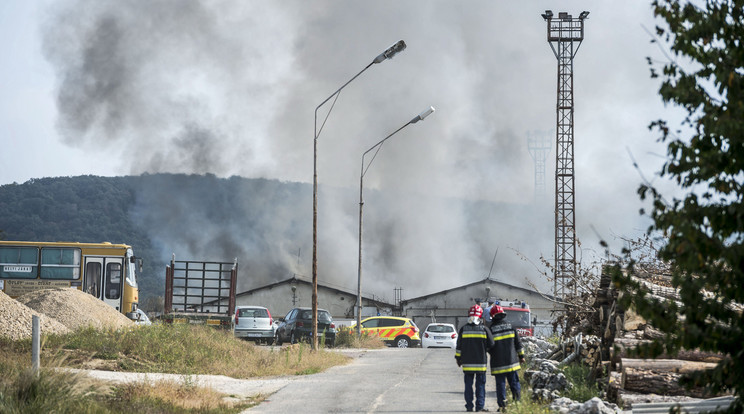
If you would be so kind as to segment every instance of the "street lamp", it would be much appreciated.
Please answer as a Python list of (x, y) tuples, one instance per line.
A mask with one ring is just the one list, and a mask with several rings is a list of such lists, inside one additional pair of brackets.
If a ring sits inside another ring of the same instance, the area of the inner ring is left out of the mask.
[[(341, 90), (374, 64), (380, 63), (388, 59), (392, 59), (396, 54), (403, 51), (406, 47), (405, 41), (400, 40), (380, 54), (369, 64), (316, 107), (315, 111), (314, 132), (313, 195), (313, 246), (312, 269), (312, 282), (313, 286), (312, 299), (312, 349), (317, 350), (317, 311), (318, 307), (317, 298), (317, 186), (317, 144), (320, 133), (331, 112)], [(317, 123), (319, 108), (335, 96), (336, 97), (324, 120), (319, 129)]]
[[(359, 241), (358, 264), (358, 277), (357, 300), (357, 307), (356, 324), (357, 336), (361, 338), (361, 323), (362, 301), (361, 285), (362, 275), (362, 244), (363, 222), (363, 178), (366, 172), (371, 165), (385, 141), (407, 126), (417, 122), (423, 120), (435, 111), (435, 107), (430, 107), (418, 115), (363, 153), (361, 162), (360, 179), (359, 216)], [(377, 147), (371, 161), (365, 167), (364, 158), (367, 154)]]

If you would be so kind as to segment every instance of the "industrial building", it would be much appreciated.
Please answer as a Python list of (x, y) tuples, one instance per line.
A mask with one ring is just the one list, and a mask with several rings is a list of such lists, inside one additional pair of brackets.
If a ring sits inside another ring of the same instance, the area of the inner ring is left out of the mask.
[[(312, 307), (312, 281), (296, 276), (236, 294), (236, 305), (258, 305), (268, 308), (274, 318), (284, 317), (293, 307)], [(326, 284), (318, 283), (318, 307), (329, 311), (334, 319), (339, 321), (356, 319), (355, 307), (357, 296), (356, 292), (348, 291), (340, 287), (333, 287)], [(377, 315), (389, 315), (393, 313), (394, 305), (374, 298), (370, 298), (363, 295), (362, 300), (363, 305), (362, 317)]]
[(531, 289), (515, 286), (487, 277), (487, 278), (465, 285), (422, 296), (401, 301), (400, 306), (401, 315), (412, 319), (422, 329), (432, 322), (451, 323), (458, 327), (467, 323), (469, 307), (476, 303), (480, 304), (486, 302), (490, 299), (497, 299), (523, 302), (530, 308), (533, 319), (537, 319), (538, 325), (544, 325), (551, 320), (554, 303), (551, 296), (542, 294)]

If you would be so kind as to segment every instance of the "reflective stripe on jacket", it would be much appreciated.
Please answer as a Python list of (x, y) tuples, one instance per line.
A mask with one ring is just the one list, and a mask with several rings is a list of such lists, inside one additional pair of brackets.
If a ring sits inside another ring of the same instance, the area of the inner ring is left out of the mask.
[(487, 372), (488, 365), (487, 356), (488, 351), (494, 343), (489, 330), (481, 324), (467, 324), (460, 328), (456, 344), (455, 358), (461, 365), (464, 372)]
[(511, 324), (502, 320), (493, 323), (490, 328), (491, 333), (494, 341), (494, 345), (489, 352), (491, 356), (490, 362), (491, 374), (494, 375), (519, 370), (521, 367), (518, 359), (523, 356), (524, 352), (518, 334)]

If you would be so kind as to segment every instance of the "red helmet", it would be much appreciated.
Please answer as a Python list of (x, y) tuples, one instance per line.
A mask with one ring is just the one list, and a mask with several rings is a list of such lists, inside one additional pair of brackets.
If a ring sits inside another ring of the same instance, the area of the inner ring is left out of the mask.
[(470, 317), (474, 316), (479, 318), (482, 317), (483, 311), (482, 309), (478, 304), (471, 306), (469, 310), (468, 315)]
[(493, 305), (490, 310), (490, 316), (493, 318), (495, 315), (505, 313), (503, 309), (500, 305)]

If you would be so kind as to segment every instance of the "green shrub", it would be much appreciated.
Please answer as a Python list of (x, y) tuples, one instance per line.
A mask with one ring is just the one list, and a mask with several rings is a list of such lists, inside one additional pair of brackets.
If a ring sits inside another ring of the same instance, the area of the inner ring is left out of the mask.
[(562, 371), (566, 377), (573, 385), (573, 387), (563, 392), (562, 395), (578, 402), (584, 402), (600, 394), (600, 388), (596, 381), (591, 381), (590, 378), (591, 370), (589, 366), (582, 364), (571, 364), (565, 367), (564, 367)]

